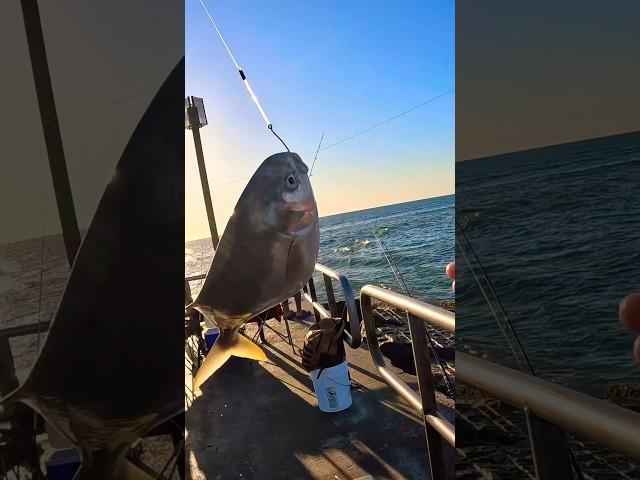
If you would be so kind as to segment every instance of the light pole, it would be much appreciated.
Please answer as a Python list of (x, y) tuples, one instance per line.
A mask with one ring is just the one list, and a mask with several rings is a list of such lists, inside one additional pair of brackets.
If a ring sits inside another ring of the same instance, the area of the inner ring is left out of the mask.
[(21, 4), (34, 81), (47, 153), (48, 157), (67, 256), (70, 265), (72, 264), (81, 243), (81, 238), (74, 206), (56, 108), (54, 98), (37, 0), (22, 0)]
[(219, 241), (210, 192), (199, 129), (203, 126), (207, 125), (206, 112), (205, 114), (203, 99), (191, 96), (186, 98), (185, 103), (186, 110), (185, 127), (192, 130), (196, 153), (197, 160), (207, 215), (214, 249), (217, 249)]

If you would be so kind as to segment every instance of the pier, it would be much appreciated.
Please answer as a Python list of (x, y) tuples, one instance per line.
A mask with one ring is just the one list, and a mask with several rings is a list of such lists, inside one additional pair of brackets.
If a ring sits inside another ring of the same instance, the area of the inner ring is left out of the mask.
[[(225, 366), (203, 385), (201, 395), (189, 402), (186, 417), (186, 446), (187, 478), (195, 480), (225, 478), (260, 479), (430, 479), (423, 417), (379, 376), (366, 343), (355, 349), (345, 348), (354, 386), (351, 390), (353, 404), (346, 410), (336, 413), (325, 413), (319, 410), (309, 374), (302, 368), (299, 353), (307, 328), (314, 320), (311, 316), (308, 321), (288, 321), (294, 346), (289, 345), (284, 321), (279, 325), (275, 319), (268, 322), (280, 334), (265, 328), (265, 341), (262, 345), (269, 359), (266, 363), (232, 357)], [(439, 414), (454, 422), (454, 401), (436, 391)], [(417, 391), (419, 382), (416, 377), (389, 366), (400, 379)], [(445, 449), (445, 460), (453, 465), (455, 451), (450, 447)], [(257, 324), (248, 324), (245, 334), (252, 338), (257, 330)], [(303, 301), (303, 309), (313, 311), (308, 301)]]

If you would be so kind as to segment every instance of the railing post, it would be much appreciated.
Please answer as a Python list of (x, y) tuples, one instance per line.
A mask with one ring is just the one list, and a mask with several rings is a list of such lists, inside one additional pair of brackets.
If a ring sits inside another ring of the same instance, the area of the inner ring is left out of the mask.
[(334, 318), (338, 317), (337, 307), (331, 278), (324, 274), (323, 273), (323, 278), (329, 306), (329, 310), (331, 314)]
[(447, 478), (443, 450), (443, 439), (437, 430), (426, 421), (426, 415), (437, 415), (437, 407), (430, 359), (427, 345), (424, 321), (408, 314), (412, 347), (422, 406), (423, 422), (427, 441), (428, 457), (432, 480), (443, 480)]
[[(308, 281), (309, 293), (313, 302), (317, 302), (317, 296), (314, 281), (312, 276)], [(318, 311), (314, 308), (314, 314), (316, 322), (317, 324), (321, 319), (321, 317)]]
[(0, 398), (18, 387), (19, 383), (18, 379), (15, 374), (15, 367), (9, 338), (0, 338)]
[(570, 480), (574, 478), (571, 466), (571, 460), (569, 447), (566, 432), (561, 428), (546, 421), (535, 415), (525, 407), (524, 411), (526, 416), (529, 438), (536, 477), (539, 480)]

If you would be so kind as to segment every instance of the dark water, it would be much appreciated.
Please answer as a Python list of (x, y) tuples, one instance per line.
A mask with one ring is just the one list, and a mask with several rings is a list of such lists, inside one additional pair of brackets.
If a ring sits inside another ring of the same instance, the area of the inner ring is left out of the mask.
[[(356, 295), (361, 287), (368, 283), (385, 286), (398, 292), (402, 291), (384, 255), (382, 247), (374, 234), (375, 229), (401, 273), (412, 295), (422, 300), (438, 304), (441, 300), (452, 299), (451, 285), (444, 273), (445, 265), (454, 258), (454, 218), (455, 196), (451, 195), (320, 218), (320, 242), (319, 262), (339, 271), (347, 276)], [(210, 239), (187, 242), (185, 246), (185, 267), (187, 275), (206, 273), (213, 254)], [(318, 293), (321, 298), (323, 288), (318, 288)], [(194, 292), (197, 287), (194, 281)]]
[[(455, 236), (454, 212), (456, 196), (452, 195), (337, 215), (321, 218), (321, 241), (319, 259), (321, 263), (347, 275), (356, 294), (362, 286), (368, 283), (384, 286), (399, 292), (403, 291), (392, 271), (384, 254), (382, 243), (386, 248), (390, 257), (397, 266), (411, 294), (424, 301), (439, 304), (440, 300), (452, 298), (451, 284), (444, 274), (445, 265), (454, 259)], [(374, 235), (375, 230), (381, 240)]]
[[(636, 133), (530, 151), (458, 164), (456, 172), (457, 216), (505, 306), (535, 367), (542, 376), (597, 396), (603, 396), (607, 385), (628, 381), (639, 383), (640, 368), (631, 358), (632, 336), (620, 328), (617, 319), (618, 302), (627, 294), (640, 288), (640, 134)], [(487, 354), (490, 358), (513, 366), (512, 357), (489, 309), (458, 251), (457, 325), (456, 340), (458, 348), (472, 348)]]

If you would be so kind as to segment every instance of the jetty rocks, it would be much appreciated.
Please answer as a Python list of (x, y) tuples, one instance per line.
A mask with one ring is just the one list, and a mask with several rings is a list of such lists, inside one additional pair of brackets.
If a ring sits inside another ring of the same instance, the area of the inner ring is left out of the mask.
[[(406, 312), (381, 303), (373, 304), (373, 316), (376, 327), (381, 352), (391, 363), (395, 367), (415, 376), (416, 372)], [(439, 358), (444, 366), (447, 376), (455, 388), (455, 336), (451, 333), (426, 325), (427, 332), (433, 342), (433, 348), (429, 345), (432, 372), (437, 390), (446, 395), (450, 395), (443, 372), (435, 358)], [(450, 311), (455, 311), (455, 303), (452, 299), (440, 303), (440, 307)], [(361, 319), (361, 332), (363, 340), (363, 345), (366, 349), (367, 340), (365, 329)], [(338, 311), (342, 311), (343, 302), (338, 302)], [(360, 311), (359, 300), (356, 300), (359, 313)]]

